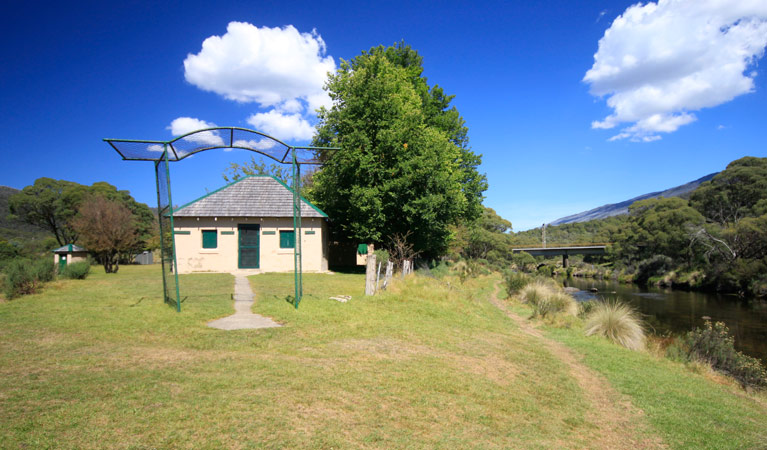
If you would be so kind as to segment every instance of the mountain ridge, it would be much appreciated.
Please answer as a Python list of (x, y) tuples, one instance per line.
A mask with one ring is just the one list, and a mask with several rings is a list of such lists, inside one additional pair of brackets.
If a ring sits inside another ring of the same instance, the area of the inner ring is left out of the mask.
[(605, 218), (624, 214), (628, 214), (628, 209), (630, 205), (637, 201), (651, 198), (668, 197), (684, 197), (688, 195), (698, 187), (702, 183), (709, 180), (720, 172), (714, 172), (693, 181), (661, 191), (654, 192), (638, 196), (628, 200), (616, 203), (603, 205), (593, 209), (560, 218), (547, 225), (558, 225), (583, 222)]

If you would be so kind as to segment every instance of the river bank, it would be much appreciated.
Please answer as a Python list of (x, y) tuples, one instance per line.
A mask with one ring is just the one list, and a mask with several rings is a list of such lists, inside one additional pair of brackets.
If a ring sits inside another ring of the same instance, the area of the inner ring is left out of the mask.
[(735, 345), (738, 350), (767, 362), (767, 300), (742, 298), (735, 295), (699, 291), (683, 290), (660, 286), (640, 286), (636, 284), (619, 282), (615, 280), (579, 277), (561, 278), (563, 285), (579, 289), (574, 295), (578, 301), (597, 299), (620, 300), (629, 304), (642, 313), (651, 332), (657, 336), (680, 335), (704, 324), (704, 317), (710, 317), (713, 322), (725, 322), (735, 339)]

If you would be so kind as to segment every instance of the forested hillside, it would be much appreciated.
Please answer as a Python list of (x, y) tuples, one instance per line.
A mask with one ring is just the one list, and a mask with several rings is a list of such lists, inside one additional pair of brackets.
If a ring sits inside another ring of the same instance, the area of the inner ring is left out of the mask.
[(48, 245), (52, 248), (55, 243), (51, 233), (41, 228), (18, 219), (11, 216), (9, 209), (9, 198), (20, 191), (17, 189), (5, 186), (0, 186), (0, 253), (12, 252), (37, 251), (45, 250)]
[[(767, 158), (744, 157), (729, 164), (725, 170), (699, 186), (687, 199), (679, 197), (646, 199), (631, 204), (628, 215), (586, 222), (546, 227), (547, 244), (612, 242), (604, 261), (611, 264), (614, 273), (618, 272), (639, 283), (659, 282), (691, 288), (702, 288), (748, 295), (767, 296)], [(509, 239), (515, 245), (541, 244), (542, 240), (541, 228), (518, 233)]]

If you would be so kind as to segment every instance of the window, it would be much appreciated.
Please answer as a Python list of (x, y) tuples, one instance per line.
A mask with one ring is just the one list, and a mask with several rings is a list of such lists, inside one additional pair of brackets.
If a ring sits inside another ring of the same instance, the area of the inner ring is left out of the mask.
[(295, 248), (295, 234), (294, 230), (285, 230), (280, 232), (280, 248)]
[(217, 230), (202, 230), (202, 249), (213, 249), (217, 248)]

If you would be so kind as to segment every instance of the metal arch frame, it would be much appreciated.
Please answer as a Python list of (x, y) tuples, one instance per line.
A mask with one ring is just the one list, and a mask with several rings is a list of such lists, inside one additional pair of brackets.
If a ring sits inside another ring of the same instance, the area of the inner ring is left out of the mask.
[[(292, 146), (267, 134), (254, 130), (238, 127), (212, 127), (194, 131), (177, 137), (169, 141), (114, 139), (106, 138), (102, 140), (109, 144), (124, 160), (145, 161), (155, 161), (155, 172), (158, 200), (158, 217), (162, 208), (160, 192), (160, 179), (158, 173), (158, 167), (161, 162), (165, 163), (168, 198), (169, 202), (168, 211), (171, 232), (173, 257), (171, 262), (175, 279), (175, 302), (171, 302), (167, 290), (165, 276), (165, 255), (161, 258), (163, 265), (163, 284), (164, 300), (168, 303), (175, 303), (176, 310), (180, 313), (180, 292), (178, 280), (178, 267), (176, 259), (175, 240), (176, 233), (173, 224), (173, 216), (174, 212), (171, 196), (171, 188), (169, 162), (180, 161), (194, 154), (209, 150), (225, 148), (235, 148), (254, 152), (267, 157), (281, 164), (290, 164), (292, 169), (293, 216), (294, 242), (294, 306), (297, 310), (303, 295), (302, 270), (302, 235), (300, 180), (300, 164), (322, 165), (320, 159), (309, 161), (299, 161), (295, 151), (302, 150), (318, 152), (341, 150), (335, 147)], [(188, 152), (177, 151), (173, 144), (178, 141), (200, 133), (218, 131), (229, 130), (229, 145), (209, 145), (194, 149)], [(270, 140), (286, 148), (281, 160), (256, 148), (234, 145), (234, 131), (239, 131), (254, 134)], [(127, 157), (118, 147), (120, 143), (139, 143), (162, 146), (162, 153), (156, 158), (147, 158)], [(159, 217), (160, 236), (162, 240), (162, 233), (163, 219)], [(173, 152), (171, 159), (169, 150)]]

